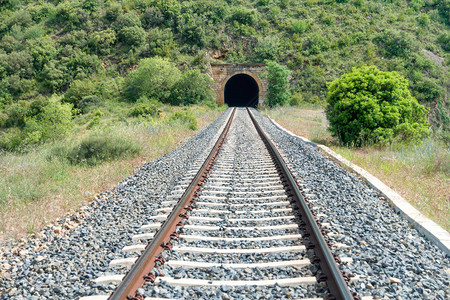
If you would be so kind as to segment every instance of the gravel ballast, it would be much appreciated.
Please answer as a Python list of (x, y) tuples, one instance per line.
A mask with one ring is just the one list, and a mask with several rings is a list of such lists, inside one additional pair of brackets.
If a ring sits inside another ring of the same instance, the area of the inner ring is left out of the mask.
[[(161, 202), (175, 199), (168, 197), (176, 191), (182, 192), (179, 181), (190, 177), (185, 174), (198, 169), (208, 154), (232, 110), (229, 109), (210, 125), (195, 136), (189, 139), (179, 148), (153, 162), (149, 162), (115, 188), (99, 195), (92, 203), (41, 231), (38, 238), (30, 239), (19, 247), (5, 246), (0, 249), (0, 299), (76, 299), (85, 296), (111, 293), (117, 285), (113, 284), (105, 285), (97, 284), (91, 280), (103, 275), (124, 273), (124, 268), (112, 268), (108, 265), (113, 259), (130, 257), (136, 254), (122, 252), (123, 247), (133, 244), (132, 236), (141, 233), (140, 226), (156, 222), (151, 217), (160, 214), (156, 210), (165, 207)], [(351, 288), (362, 296), (369, 295), (379, 299), (450, 299), (450, 261), (441, 250), (423, 237), (392, 209), (378, 192), (321, 154), (312, 146), (278, 128), (268, 119), (252, 109), (257, 120), (277, 145), (297, 180), (311, 199), (315, 200), (313, 209), (323, 223), (331, 223), (328, 232), (335, 234), (326, 237), (334, 246), (331, 251), (341, 257), (351, 257), (354, 262), (341, 267), (351, 276), (358, 279), (351, 283)], [(185, 298), (192, 294), (198, 299), (267, 299), (311, 297), (323, 291), (314, 286), (287, 288), (276, 286), (269, 289), (262, 287), (188, 287), (172, 286), (162, 281), (158, 286), (146, 289), (146, 296)], [(240, 255), (198, 254), (180, 254), (175, 252), (166, 254), (177, 260), (195, 260), (209, 262), (230, 263), (301, 259), (308, 259), (305, 252)], [(311, 277), (315, 270), (291, 270), (287, 268), (272, 268), (260, 274), (244, 269), (234, 273), (222, 266), (214, 269), (214, 279), (234, 278), (247, 279), (294, 276), (304, 271)], [(232, 243), (196, 241), (184, 242), (183, 246), (236, 247), (254, 249), (284, 245), (300, 245), (298, 241)], [(171, 275), (188, 276), (185, 270), (165, 265), (160, 271)], [(230, 226), (258, 226), (257, 221), (244, 222), (210, 223), (207, 225)], [(245, 151), (245, 143), (252, 140), (248, 135), (247, 140), (241, 139), (242, 144), (235, 144), (236, 151)], [(204, 270), (195, 268), (188, 271), (204, 279)], [(263, 225), (282, 225), (287, 221), (275, 220)], [(186, 230), (190, 234), (202, 235), (202, 231)], [(270, 206), (258, 206), (258, 210), (270, 209)], [(274, 213), (270, 216), (283, 216), (289, 213)], [(296, 230), (285, 230), (286, 234), (296, 233)], [(283, 231), (274, 230), (272, 234), (279, 234)], [(205, 202), (216, 202), (204, 198)], [(203, 215), (192, 211), (192, 215)]]
[(155, 210), (161, 207), (161, 202), (166, 200), (176, 183), (191, 170), (198, 170), (201, 164), (207, 156), (229, 116), (229, 109), (209, 126), (185, 142), (182, 146), (154, 161), (143, 165), (137, 172), (123, 181), (115, 188), (101, 194), (89, 205), (51, 226), (47, 227), (39, 233), (39, 238), (31, 239), (19, 247), (3, 247), (0, 251), (0, 299), (77, 299), (83, 296), (110, 293), (115, 286), (111, 285), (103, 286), (91, 281), (106, 272), (110, 261), (122, 254), (121, 248), (131, 243), (131, 237), (139, 232), (141, 225), (148, 223), (151, 216), (156, 215)]
[[(244, 249), (251, 249), (256, 251), (252, 255), (233, 254), (223, 255), (215, 253), (204, 255), (187, 252), (182, 254), (174, 250), (164, 252), (165, 264), (154, 271), (161, 281), (144, 285), (145, 296), (161, 298), (192, 299), (240, 299), (311, 298), (322, 297), (327, 289), (317, 283), (313, 277), (317, 271), (314, 267), (310, 266), (309, 257), (305, 250), (296, 250), (283, 253), (257, 254), (258, 249), (301, 246), (307, 245), (302, 237), (300, 228), (282, 229), (263, 229), (262, 226), (274, 226), (298, 223), (292, 208), (285, 212), (272, 211), (273, 205), (262, 206), (255, 210), (255, 205), (265, 201), (269, 203), (273, 202), (288, 201), (284, 208), (290, 208), (289, 197), (280, 185), (280, 178), (267, 150), (256, 131), (245, 109), (238, 109), (225, 142), (210, 175), (197, 199), (197, 207), (192, 210), (179, 239), (173, 242), (174, 246), (189, 249), (223, 249), (237, 251)], [(282, 286), (263, 283), (269, 280), (313, 278), (313, 284), (298, 284), (294, 286)], [(276, 263), (290, 259), (294, 261), (306, 258), (306, 266), (274, 266), (254, 267), (254, 263)], [(209, 211), (203, 203), (220, 203), (220, 209), (227, 212)], [(193, 261), (192, 267), (172, 266), (171, 261)], [(220, 261), (219, 266), (197, 267), (196, 261), (210, 262)], [(226, 194), (218, 192), (216, 181), (222, 179), (222, 185), (231, 188)], [(189, 226), (218, 227), (213, 230), (203, 230), (189, 229)], [(171, 279), (185, 280), (188, 286), (179, 286)], [(218, 220), (200, 221), (194, 217), (213, 217)], [(205, 280), (205, 284), (197, 287), (191, 284), (197, 280)], [(273, 183), (268, 183), (258, 189), (254, 183), (266, 181)], [(240, 227), (245, 229), (227, 231), (231, 227)], [(243, 205), (238, 207), (241, 213), (237, 213), (233, 205)], [(268, 192), (273, 185), (279, 188)], [(263, 218), (281, 218), (272, 221)], [(250, 264), (245, 267), (238, 267), (239, 264)], [(289, 239), (289, 235), (296, 235), (294, 239)], [(199, 237), (192, 240), (191, 236)], [(205, 212), (199, 213), (200, 208)], [(263, 286), (256, 287), (257, 283)]]
[(397, 214), (378, 192), (318, 152), (315, 147), (279, 129), (268, 119), (255, 110), (251, 111), (282, 152), (297, 180), (305, 184), (304, 188), (309, 189), (308, 193), (315, 194), (315, 212), (325, 214), (327, 218), (321, 218), (322, 222), (331, 222), (332, 226), (331, 232), (340, 233), (341, 237), (329, 238), (335, 244), (341, 243), (350, 247), (333, 248), (335, 254), (353, 257), (354, 262), (344, 269), (351, 275), (362, 277), (352, 285), (360, 295), (370, 295), (377, 298), (402, 299), (450, 299), (450, 260), (440, 249), (409, 226), (407, 221)]

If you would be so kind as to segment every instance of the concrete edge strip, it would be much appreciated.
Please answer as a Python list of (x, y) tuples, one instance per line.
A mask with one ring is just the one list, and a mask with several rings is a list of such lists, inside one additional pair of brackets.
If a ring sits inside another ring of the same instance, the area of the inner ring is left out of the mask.
[(377, 178), (362, 168), (354, 164), (324, 145), (318, 145), (303, 137), (295, 135), (295, 134), (281, 126), (269, 116), (269, 119), (276, 127), (294, 137), (299, 138), (305, 142), (319, 148), (320, 149), (335, 159), (339, 163), (349, 168), (362, 177), (366, 183), (378, 191), (385, 196), (389, 203), (395, 207), (395, 209), (399, 211), (401, 216), (407, 219), (407, 220), (412, 226), (440, 249), (448, 255), (450, 255), (450, 233), (434, 222), (425, 216), (410, 204), (400, 195)]

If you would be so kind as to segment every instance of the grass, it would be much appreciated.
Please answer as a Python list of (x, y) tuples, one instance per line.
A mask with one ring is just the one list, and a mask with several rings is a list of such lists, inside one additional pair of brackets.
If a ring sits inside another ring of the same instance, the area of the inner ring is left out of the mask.
[[(162, 107), (162, 117), (158, 119), (130, 118), (119, 120), (106, 114), (101, 119), (99, 124), (92, 130), (88, 130), (86, 122), (80, 121), (73, 135), (65, 140), (40, 146), (25, 154), (18, 154), (6, 153), (0, 154), (0, 239), (7, 240), (13, 238), (19, 238), (37, 231), (50, 222), (90, 202), (97, 193), (110, 189), (127, 176), (137, 167), (148, 161), (153, 160), (174, 149), (185, 139), (196, 133), (192, 128), (192, 118), (187, 122), (178, 121), (174, 123), (172, 115), (179, 110), (187, 110), (187, 114), (195, 116), (198, 128), (202, 128), (217, 118), (221, 111), (217, 109), (200, 106), (195, 106), (185, 109), (174, 107)], [(108, 142), (101, 141), (102, 147), (106, 147), (109, 156), (111, 152), (116, 153), (118, 157), (108, 156), (107, 160), (97, 161), (94, 165), (84, 164), (73, 164), (67, 159), (63, 159), (54, 155), (55, 149), (72, 149), (85, 141), (91, 140), (93, 135), (98, 135)], [(117, 150), (116, 139), (126, 140), (130, 145), (130, 153), (124, 156), (122, 149)]]
[(274, 119), (281, 125), (296, 134), (308, 138), (314, 142), (326, 145), (353, 163), (363, 168), (381, 180), (400, 194), (421, 212), (448, 231), (450, 230), (450, 180), (450, 151), (447, 147), (432, 139), (425, 140), (422, 145), (406, 146), (394, 145), (390, 147), (374, 147), (352, 148), (340, 146), (327, 130), (327, 122), (323, 108), (315, 107), (283, 107), (262, 111)]
[(282, 107), (277, 107), (273, 109), (266, 109), (261, 112), (270, 116), (278, 123), (285, 128), (286, 128), (298, 135), (306, 138), (316, 143), (325, 144), (329, 144), (333, 142), (333, 139), (327, 129), (328, 123), (323, 109), (317, 106), (311, 106), (293, 107), (286, 106)]

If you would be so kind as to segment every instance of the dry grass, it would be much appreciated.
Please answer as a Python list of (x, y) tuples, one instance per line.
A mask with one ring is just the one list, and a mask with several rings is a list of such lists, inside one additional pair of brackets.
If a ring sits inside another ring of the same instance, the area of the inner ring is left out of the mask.
[(315, 143), (326, 144), (331, 143), (333, 139), (327, 129), (328, 123), (323, 109), (311, 107), (312, 108), (286, 107), (279, 107), (261, 112), (264, 113), (272, 117), (278, 123), (285, 128), (296, 134), (307, 138)]
[(414, 147), (398, 147), (384, 148), (366, 147), (358, 149), (339, 146), (326, 129), (327, 123), (323, 109), (317, 108), (302, 108), (283, 107), (264, 111), (273, 118), (281, 125), (296, 134), (307, 138), (317, 143), (325, 144), (355, 164), (363, 168), (381, 180), (400, 194), (421, 212), (448, 231), (450, 230), (450, 182), (450, 153), (449, 149), (432, 140), (427, 140), (422, 145)]
[[(20, 237), (35, 232), (54, 220), (62, 217), (70, 211), (90, 202), (95, 194), (113, 187), (127, 176), (132, 173), (134, 169), (144, 163), (155, 159), (177, 147), (181, 141), (196, 133), (181, 124), (172, 125), (162, 122), (155, 122), (151, 123), (131, 121), (130, 124), (120, 123), (116, 125), (108, 125), (107, 130), (113, 130), (115, 135), (131, 139), (135, 145), (143, 150), (136, 156), (108, 162), (92, 167), (72, 165), (65, 161), (55, 159), (50, 162), (47, 158), (54, 145), (45, 145), (23, 155), (13, 154), (4, 154), (0, 156), (0, 238), (4, 240)], [(220, 114), (220, 110), (203, 107), (190, 107), (196, 117), (200, 128), (205, 126), (215, 119)], [(59, 143), (74, 143), (87, 133), (81, 130), (76, 136)], [(166, 114), (176, 108), (165, 108)]]

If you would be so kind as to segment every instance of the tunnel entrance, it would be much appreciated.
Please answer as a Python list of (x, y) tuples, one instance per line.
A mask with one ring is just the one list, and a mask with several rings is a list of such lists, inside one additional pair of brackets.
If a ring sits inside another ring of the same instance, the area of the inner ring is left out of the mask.
[(233, 107), (257, 107), (259, 99), (259, 88), (257, 83), (251, 76), (244, 74), (238, 74), (231, 77), (227, 82), (225, 86), (224, 93), (224, 101), (228, 106)]

